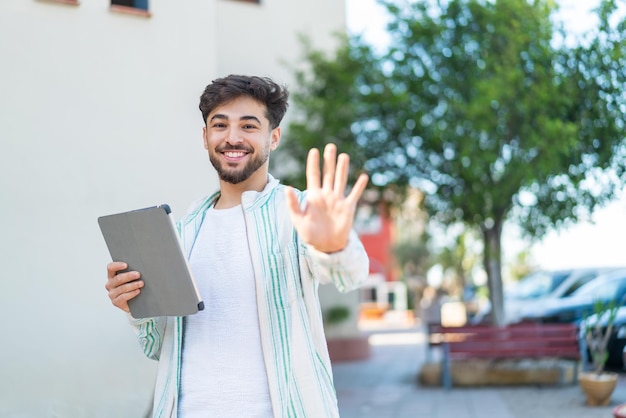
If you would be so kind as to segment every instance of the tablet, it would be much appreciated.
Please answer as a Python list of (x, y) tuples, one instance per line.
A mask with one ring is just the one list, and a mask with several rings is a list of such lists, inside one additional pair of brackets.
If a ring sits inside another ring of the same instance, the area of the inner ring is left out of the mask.
[(174, 224), (169, 206), (163, 205), (99, 217), (98, 222), (103, 236), (113, 261), (122, 261), (128, 264), (128, 271), (139, 271), (144, 284), (139, 294), (128, 302), (131, 314), (135, 318), (143, 318), (159, 316), (183, 316), (196, 313), (205, 307), (191, 272)]

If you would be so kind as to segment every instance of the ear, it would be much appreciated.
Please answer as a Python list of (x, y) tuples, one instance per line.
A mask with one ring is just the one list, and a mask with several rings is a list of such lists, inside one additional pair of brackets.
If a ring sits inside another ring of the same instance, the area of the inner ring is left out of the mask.
[(280, 127), (277, 127), (272, 130), (271, 137), (270, 149), (273, 151), (277, 148), (280, 142), (281, 136), (281, 131)]
[(203, 126), (202, 131), (204, 147), (207, 151), (209, 148), (207, 134), (207, 130), (206, 126)]

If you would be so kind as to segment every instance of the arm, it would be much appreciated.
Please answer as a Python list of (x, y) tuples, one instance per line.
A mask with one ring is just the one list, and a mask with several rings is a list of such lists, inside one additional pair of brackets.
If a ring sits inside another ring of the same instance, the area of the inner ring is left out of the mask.
[(351, 231), (347, 245), (343, 250), (330, 254), (318, 251), (311, 246), (307, 246), (307, 250), (309, 266), (313, 274), (322, 284), (333, 283), (339, 291), (346, 292), (354, 289), (358, 287), (367, 280), (369, 273), (369, 258), (360, 240), (355, 232)]

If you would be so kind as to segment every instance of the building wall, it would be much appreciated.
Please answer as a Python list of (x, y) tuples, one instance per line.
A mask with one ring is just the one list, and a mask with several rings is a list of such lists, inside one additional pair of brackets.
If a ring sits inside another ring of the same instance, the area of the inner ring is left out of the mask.
[(386, 281), (394, 281), (398, 279), (397, 270), (392, 251), (392, 247), (394, 243), (395, 228), (394, 221), (390, 215), (389, 210), (382, 205), (367, 204), (360, 207), (356, 215), (355, 227), (368, 254), (370, 261), (370, 274), (379, 275), (383, 275)]
[(393, 227), (392, 220), (386, 216), (381, 216), (380, 223), (380, 228), (374, 232), (361, 233), (360, 236), (364, 246), (370, 258), (370, 274), (380, 274), (384, 275), (387, 281), (391, 281), (396, 280), (392, 254), (392, 231)]
[(86, 0), (77, 6), (34, 0), (4, 0), (0, 2), (0, 204), (0, 245), (1, 273), (0, 312), (4, 318), (0, 359), (0, 417), (140, 417), (149, 406), (156, 362), (144, 359), (123, 313), (111, 306), (105, 291), (105, 266), (110, 260), (96, 221), (100, 215), (169, 202), (177, 219), (192, 200), (214, 190), (218, 183), (204, 153), (201, 138), (202, 121), (197, 106), (202, 89), (211, 79), (233, 72), (269, 75), (288, 85), (292, 79), (284, 63), (297, 62), (300, 54), (295, 33), (306, 30), (320, 48), (333, 46), (331, 31), (344, 29), (344, 2), (332, 0), (263, 0), (261, 5), (225, 0), (150, 1), (150, 18), (110, 12), (108, 0)]
[[(300, 64), (303, 53), (299, 39), (300, 35), (311, 37), (316, 47), (321, 49), (332, 48), (336, 43), (335, 33), (345, 31), (345, 0), (261, 0), (259, 5), (240, 1), (232, 1), (218, 0), (216, 25), (219, 41), (216, 46), (219, 56), (228, 58), (217, 63), (217, 70), (221, 73), (234, 73), (253, 69), (255, 72), (288, 82), (292, 74), (290, 67)], [(233, 20), (218, 18), (222, 16), (233, 16)]]

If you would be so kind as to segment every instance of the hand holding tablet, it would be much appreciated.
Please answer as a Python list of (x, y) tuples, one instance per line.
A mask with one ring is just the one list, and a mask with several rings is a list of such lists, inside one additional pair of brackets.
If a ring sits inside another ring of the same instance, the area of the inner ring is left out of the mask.
[[(122, 309), (127, 298), (131, 315), (135, 318), (142, 318), (158, 316), (182, 316), (196, 313), (205, 308), (183, 252), (168, 206), (162, 205), (157, 207), (153, 207), (99, 217), (98, 222), (109, 251), (114, 262), (124, 262), (127, 266), (126, 270), (115, 273), (110, 271), (107, 288), (114, 304)], [(140, 277), (119, 275), (125, 271), (139, 273)], [(137, 278), (143, 282), (143, 286), (133, 283)], [(114, 297), (121, 297), (121, 301), (114, 301)], [(109, 268), (117, 266), (113, 262)]]

